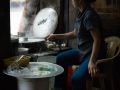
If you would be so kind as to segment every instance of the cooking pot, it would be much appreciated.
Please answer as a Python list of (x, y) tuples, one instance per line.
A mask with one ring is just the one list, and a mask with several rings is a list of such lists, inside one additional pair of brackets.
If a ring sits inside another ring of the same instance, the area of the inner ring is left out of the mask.
[[(22, 42), (22, 45), (21, 43), (22, 47), (29, 48), (28, 53), (37, 53), (47, 51), (48, 49), (46, 46), (46, 45), (45, 41), (44, 41), (37, 39), (28, 39), (28, 41)], [(21, 47), (21, 46), (20, 46), (20, 47)]]
[(19, 41), (17, 36), (15, 35), (11, 35), (11, 56), (19, 55), (18, 54), (18, 45), (19, 47), (18, 43)]

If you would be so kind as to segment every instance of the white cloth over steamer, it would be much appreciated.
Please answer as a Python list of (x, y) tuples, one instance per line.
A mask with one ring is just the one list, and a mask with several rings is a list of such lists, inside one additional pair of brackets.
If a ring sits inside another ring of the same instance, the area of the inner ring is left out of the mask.
[(55, 30), (57, 26), (58, 22), (58, 17), (57, 13), (54, 9), (50, 8), (43, 8), (45, 9), (41, 9), (36, 16), (34, 21), (33, 24), (33, 33), (35, 37), (40, 38), (44, 38), (48, 35), (54, 33)]

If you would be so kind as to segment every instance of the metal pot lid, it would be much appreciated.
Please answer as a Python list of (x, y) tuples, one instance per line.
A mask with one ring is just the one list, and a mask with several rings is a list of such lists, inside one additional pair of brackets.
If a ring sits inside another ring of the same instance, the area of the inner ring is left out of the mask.
[[(29, 39), (29, 38), (26, 40), (20, 40), (19, 38), (19, 43), (32, 43), (45, 41), (45, 39)], [(23, 37), (23, 39), (24, 39), (24, 38)]]
[(45, 9), (41, 9), (36, 16), (33, 23), (33, 33), (35, 37), (44, 38), (48, 35), (54, 33), (55, 30), (57, 26), (58, 22), (58, 17), (57, 13), (54, 9), (50, 8), (43, 8)]

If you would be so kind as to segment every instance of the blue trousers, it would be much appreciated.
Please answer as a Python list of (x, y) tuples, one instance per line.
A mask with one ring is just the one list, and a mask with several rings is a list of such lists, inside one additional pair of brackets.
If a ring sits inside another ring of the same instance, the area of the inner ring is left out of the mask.
[[(80, 65), (80, 66), (73, 74), (71, 78), (71, 82), (74, 87), (74, 90), (80, 90), (81, 86), (82, 87), (86, 80), (86, 78), (90, 76), (88, 72), (88, 65), (90, 58), (89, 56), (86, 60), (85, 60), (81, 62), (80, 63), (78, 54), (77, 49), (72, 49), (74, 50), (69, 50), (61, 53), (57, 55), (56, 61), (56, 65), (57, 64), (63, 67), (64, 68), (64, 72), (61, 74), (55, 77), (55, 87), (58, 87), (63, 89), (66, 88), (67, 84), (68, 67), (69, 66), (76, 65)], [(103, 55), (102, 57), (104, 58)]]

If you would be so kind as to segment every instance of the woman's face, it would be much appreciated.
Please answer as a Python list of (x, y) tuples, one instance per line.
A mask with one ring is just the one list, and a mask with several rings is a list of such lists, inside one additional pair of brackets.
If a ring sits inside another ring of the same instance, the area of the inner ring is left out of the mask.
[(81, 0), (72, 0), (72, 3), (75, 8), (78, 8), (80, 5)]

